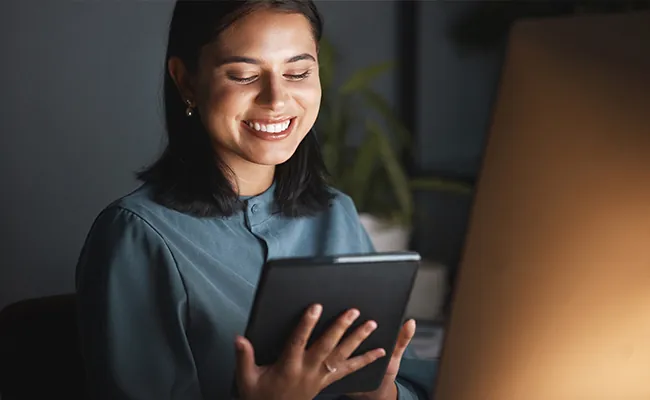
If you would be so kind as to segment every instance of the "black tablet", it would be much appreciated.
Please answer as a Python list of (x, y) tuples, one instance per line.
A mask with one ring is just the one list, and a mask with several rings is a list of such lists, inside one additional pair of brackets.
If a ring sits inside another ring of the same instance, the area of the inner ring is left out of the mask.
[(253, 344), (258, 365), (272, 364), (278, 359), (287, 342), (309, 305), (319, 303), (323, 305), (323, 313), (311, 337), (310, 344), (324, 332), (339, 315), (351, 308), (358, 308), (360, 316), (347, 332), (352, 331), (367, 320), (375, 320), (379, 326), (362, 344), (352, 356), (377, 348), (384, 348), (387, 355), (362, 369), (330, 385), (321, 393), (336, 394), (373, 391), (378, 388), (383, 378), (405, 317), (405, 313), (420, 261), (420, 254), (412, 252), (400, 252), (318, 258), (277, 259), (267, 263), (261, 274), (245, 335)]

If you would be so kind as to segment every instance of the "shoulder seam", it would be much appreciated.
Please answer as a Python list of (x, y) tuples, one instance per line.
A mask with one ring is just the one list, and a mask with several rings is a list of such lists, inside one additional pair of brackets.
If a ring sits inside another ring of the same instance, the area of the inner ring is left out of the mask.
[[(348, 218), (354, 225), (358, 225), (358, 212), (356, 215), (350, 211), (352, 211), (346, 205), (342, 204), (345, 213)], [(356, 205), (350, 196), (342, 192), (339, 192), (338, 197), (350, 203), (350, 204), (356, 212)]]
[(111, 208), (118, 209), (132, 215), (141, 221), (153, 231), (160, 238), (171, 257), (174, 262), (174, 266), (181, 282), (185, 295), (187, 307), (186, 305), (186, 309), (188, 321), (189, 324), (190, 312), (190, 308), (189, 304), (190, 300), (188, 295), (187, 286), (183, 276), (180, 271), (177, 260), (167, 241), (165, 239), (163, 235), (148, 221), (142, 216), (135, 211), (118, 204), (114, 204), (113, 206), (107, 208), (107, 210)]
[[(186, 286), (179, 269), (177, 260), (168, 243), (160, 232), (148, 221), (142, 216), (138, 213), (133, 210), (117, 204), (112, 206), (113, 207), (120, 210), (132, 215), (141, 221), (153, 231), (161, 240), (165, 245), (165, 247), (171, 256), (175, 267), (183, 284), (184, 291), (187, 297), (187, 291)], [(107, 208), (110, 209), (111, 207)]]

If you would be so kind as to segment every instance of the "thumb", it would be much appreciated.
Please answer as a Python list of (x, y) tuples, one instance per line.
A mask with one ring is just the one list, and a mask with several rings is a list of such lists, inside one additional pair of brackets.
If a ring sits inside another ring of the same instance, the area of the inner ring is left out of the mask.
[(256, 379), (257, 371), (257, 366), (255, 362), (254, 350), (252, 345), (249, 340), (248, 340), (242, 336), (237, 336), (235, 340), (236, 357), (237, 365), (236, 367), (237, 379), (240, 390), (253, 386)]

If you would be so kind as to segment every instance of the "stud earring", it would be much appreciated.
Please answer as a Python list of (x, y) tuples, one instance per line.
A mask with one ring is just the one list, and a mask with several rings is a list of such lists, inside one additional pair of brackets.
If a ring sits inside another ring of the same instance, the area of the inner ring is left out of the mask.
[(187, 117), (191, 117), (193, 114), (193, 106), (192, 101), (188, 99), (184, 102), (188, 105), (187, 106), (185, 113)]

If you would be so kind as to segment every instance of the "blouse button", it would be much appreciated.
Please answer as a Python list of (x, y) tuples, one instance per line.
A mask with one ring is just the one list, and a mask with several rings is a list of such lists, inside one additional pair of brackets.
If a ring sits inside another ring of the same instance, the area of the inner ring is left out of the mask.
[(254, 215), (258, 210), (258, 204), (253, 204), (251, 208), (251, 211)]

